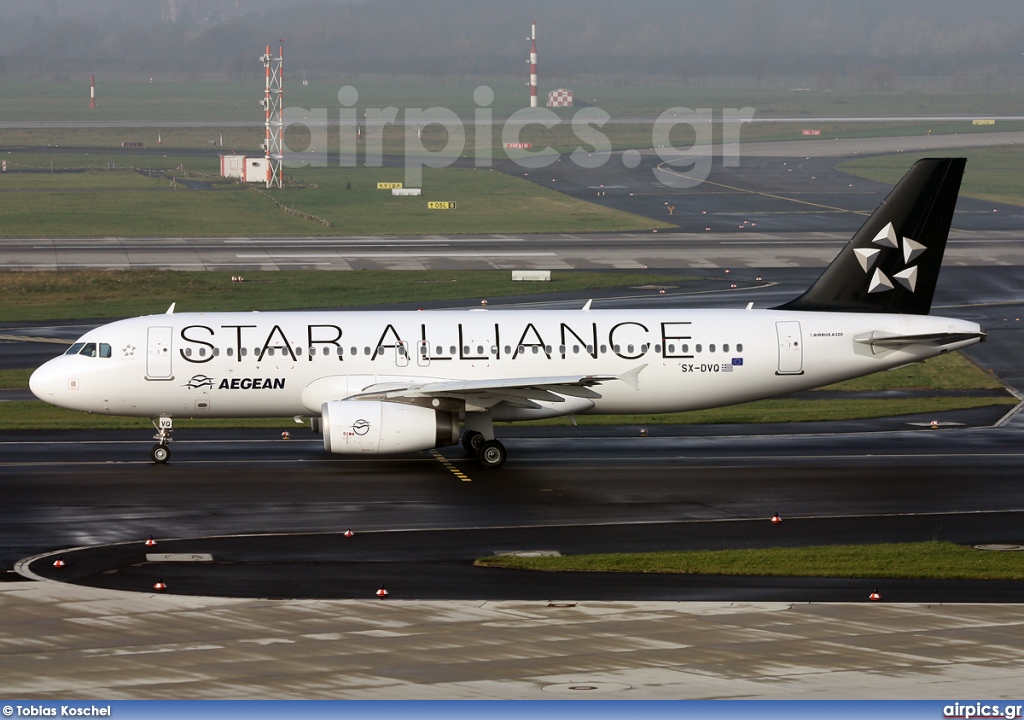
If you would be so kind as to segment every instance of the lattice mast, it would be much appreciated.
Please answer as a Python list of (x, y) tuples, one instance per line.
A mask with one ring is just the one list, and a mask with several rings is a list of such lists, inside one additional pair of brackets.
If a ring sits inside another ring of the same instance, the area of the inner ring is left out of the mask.
[(283, 132), (283, 41), (281, 41), (278, 57), (271, 56), (270, 46), (266, 45), (266, 53), (261, 58), (266, 70), (266, 80), (265, 97), (262, 103), (265, 110), (265, 140), (263, 147), (267, 166), (266, 187), (282, 188)]
[(536, 21), (531, 22), (531, 36), (529, 39), (531, 43), (530, 56), (528, 61), (530, 66), (530, 75), (529, 79), (530, 91), (530, 107), (538, 107), (538, 86), (537, 63), (536, 34)]

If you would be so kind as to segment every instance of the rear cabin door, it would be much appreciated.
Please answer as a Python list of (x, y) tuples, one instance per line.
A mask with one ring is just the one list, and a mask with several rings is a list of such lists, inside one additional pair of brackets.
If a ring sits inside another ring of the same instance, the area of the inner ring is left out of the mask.
[(777, 375), (796, 375), (803, 374), (803, 354), (800, 322), (796, 321), (776, 322), (779, 350)]

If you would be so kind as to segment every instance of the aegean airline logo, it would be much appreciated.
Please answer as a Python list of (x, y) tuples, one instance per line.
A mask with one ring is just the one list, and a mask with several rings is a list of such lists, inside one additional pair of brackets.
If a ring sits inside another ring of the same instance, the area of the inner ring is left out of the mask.
[[(271, 378), (248, 377), (244, 378), (224, 378), (215, 386), (219, 390), (276, 390), (285, 388), (286, 378)], [(200, 374), (192, 377), (184, 386), (189, 389), (213, 389), (216, 382), (215, 378)]]

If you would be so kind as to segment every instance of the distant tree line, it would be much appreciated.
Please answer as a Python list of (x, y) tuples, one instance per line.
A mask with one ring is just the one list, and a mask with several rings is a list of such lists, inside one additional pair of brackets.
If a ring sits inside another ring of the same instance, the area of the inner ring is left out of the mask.
[(739, 76), (761, 81), (770, 76), (808, 76), (826, 84), (828, 77), (854, 78), (883, 90), (897, 76), (953, 76), (969, 74), (1010, 77), (1024, 74), (1024, 17), (1019, 0), (904, 0), (895, 4), (886, 0), (720, 0), (714, 4), (695, 0), (520, 0), (514, 3), (491, 0), (348, 0), (175, 0), (172, 15), (165, 0), (5, 0), (13, 5), (0, 9), (0, 73), (81, 73), (86, 67), (93, 71), (255, 74), (261, 47), (285, 37), (289, 67), (325, 74), (395, 73), (434, 76), (523, 76), (530, 20), (537, 19), (542, 70), (550, 76), (668, 76), (684, 78)]

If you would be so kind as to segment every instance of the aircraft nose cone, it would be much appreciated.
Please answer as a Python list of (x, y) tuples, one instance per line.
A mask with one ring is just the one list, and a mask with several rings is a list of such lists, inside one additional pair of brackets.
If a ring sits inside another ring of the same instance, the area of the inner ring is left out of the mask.
[(29, 381), (29, 388), (34, 395), (41, 400), (52, 403), (55, 395), (56, 383), (60, 381), (58, 379), (52, 361), (44, 364), (35, 370), (31, 375)]

